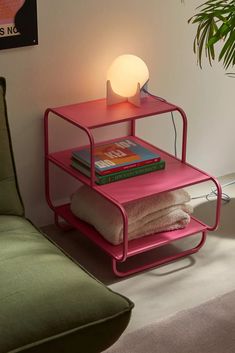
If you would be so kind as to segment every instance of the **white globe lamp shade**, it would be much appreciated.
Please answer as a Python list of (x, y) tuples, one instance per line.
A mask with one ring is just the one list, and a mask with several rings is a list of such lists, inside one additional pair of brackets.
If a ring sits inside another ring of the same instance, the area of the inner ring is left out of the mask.
[(149, 78), (149, 71), (144, 61), (135, 55), (126, 54), (118, 57), (114, 60), (109, 69), (107, 75), (107, 81), (110, 81), (111, 89), (112, 87), (113, 92), (123, 97), (131, 97), (135, 95), (137, 90), (138, 84), (140, 85), (140, 90), (145, 84)]

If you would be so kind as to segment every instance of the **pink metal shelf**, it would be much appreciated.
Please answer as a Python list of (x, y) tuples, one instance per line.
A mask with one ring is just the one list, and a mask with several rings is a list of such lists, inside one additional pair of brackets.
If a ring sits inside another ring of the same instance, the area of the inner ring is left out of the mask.
[[(208, 174), (197, 169), (186, 163), (184, 163), (167, 153), (141, 140), (144, 145), (150, 149), (156, 151), (166, 162), (166, 166), (164, 170), (157, 171), (108, 184), (101, 185), (96, 184), (92, 187), (105, 196), (123, 204), (169, 190), (171, 190), (210, 180), (212, 178)], [(60, 167), (74, 177), (86, 184), (90, 186), (90, 179), (70, 166), (71, 162), (71, 154), (74, 149), (70, 149), (68, 150), (56, 152), (49, 155), (49, 160)], [(139, 140), (136, 136), (134, 140), (138, 141)]]
[[(182, 109), (170, 103), (157, 100), (152, 97), (148, 96), (142, 99), (141, 107), (136, 107), (128, 103), (123, 103), (107, 107), (105, 99), (54, 108), (50, 108), (46, 110), (44, 118), (45, 148), (45, 180), (46, 196), (48, 204), (55, 213), (55, 222), (60, 225), (59, 218), (63, 219), (68, 223), (79, 230), (112, 257), (112, 265), (114, 273), (119, 276), (127, 275), (167, 263), (196, 252), (202, 247), (206, 238), (206, 230), (215, 230), (219, 222), (221, 203), (221, 188), (217, 180), (213, 177), (186, 162), (187, 122), (187, 117)], [(210, 180), (215, 184), (218, 194), (215, 213), (215, 220), (214, 225), (207, 225), (192, 217), (190, 224), (184, 229), (145, 236), (128, 242), (128, 220), (124, 205), (135, 200), (139, 200), (152, 195), (204, 182)], [(92, 129), (108, 125), (118, 124), (127, 121), (129, 128), (129, 135), (145, 144), (149, 148), (157, 152), (166, 162), (166, 169), (99, 186), (95, 183), (94, 150), (96, 144), (92, 133)], [(92, 188), (115, 205), (120, 211), (123, 221), (123, 244), (116, 246), (110, 244), (91, 226), (75, 217), (71, 212), (69, 205), (54, 206), (50, 194), (50, 175), (49, 166), (51, 162), (73, 177)], [(88, 178), (70, 166), (71, 149), (51, 153), (49, 149), (48, 133), (49, 119), (51, 115), (62, 118), (69, 123), (82, 130), (87, 134), (91, 151), (91, 177)], [(179, 111), (183, 122), (182, 133), (182, 154), (180, 159), (176, 158), (168, 153), (136, 137), (135, 130), (135, 124), (137, 119), (161, 114), (175, 111)], [(123, 273), (117, 267), (118, 263), (126, 261), (127, 258), (173, 242), (201, 232), (201, 239), (197, 246), (192, 248), (127, 271)]]
[(48, 109), (52, 112), (64, 119), (76, 125), (80, 125), (86, 128), (90, 129), (107, 125), (109, 125), (140, 118), (150, 116), (157, 114), (161, 114), (180, 109), (176, 106), (167, 102), (158, 101), (150, 96), (148, 96), (142, 100), (141, 107), (136, 107), (126, 102), (111, 106), (107, 106), (106, 99), (102, 99), (55, 108)]
[[(178, 230), (174, 231), (164, 232), (153, 234), (129, 241), (128, 246), (127, 257), (131, 257), (136, 255), (173, 242), (194, 234), (206, 231), (207, 225), (192, 217), (190, 223), (183, 229)], [(106, 241), (92, 226), (87, 223), (80, 220), (71, 213), (70, 208), (70, 204), (60, 206), (56, 207), (56, 213), (65, 220), (72, 226), (80, 231), (84, 234), (96, 244), (104, 251), (118, 261), (122, 260), (123, 252), (123, 245), (114, 245)]]

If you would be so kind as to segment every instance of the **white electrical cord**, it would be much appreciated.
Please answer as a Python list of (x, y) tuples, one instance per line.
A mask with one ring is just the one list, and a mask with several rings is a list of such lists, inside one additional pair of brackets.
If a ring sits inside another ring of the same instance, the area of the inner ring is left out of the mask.
[[(173, 112), (169, 112), (171, 113), (171, 118), (174, 130), (174, 152), (176, 159), (177, 157), (177, 131), (175, 122)], [(142, 91), (155, 99), (163, 102), (167, 102), (164, 98), (151, 94), (146, 88), (142, 88)]]
[[(216, 199), (218, 195), (216, 187), (212, 187), (210, 193), (190, 198), (193, 200), (196, 199), (205, 198), (209, 201), (215, 198)], [(172, 122), (174, 129), (174, 147), (175, 157), (177, 157), (177, 132), (173, 114), (173, 112), (171, 112), (171, 116)], [(164, 98), (154, 95), (149, 92), (144, 88), (142, 88), (143, 92), (144, 92), (155, 99), (163, 102), (167, 102), (166, 101)], [(231, 199), (230, 196), (223, 192), (222, 193), (221, 198), (224, 203), (228, 203)], [(232, 181), (221, 185), (222, 189), (227, 186), (231, 185), (235, 183), (235, 180)]]
[[(212, 187), (210, 193), (201, 195), (194, 197), (191, 198), (191, 200), (203, 198), (205, 198), (209, 201), (215, 198), (216, 199), (218, 195), (216, 187)], [(223, 192), (222, 193), (221, 198), (224, 203), (228, 203), (231, 199), (229, 195)], [(222, 185), (221, 184), (222, 189), (230, 185), (235, 184), (235, 180), (233, 180), (229, 182)]]

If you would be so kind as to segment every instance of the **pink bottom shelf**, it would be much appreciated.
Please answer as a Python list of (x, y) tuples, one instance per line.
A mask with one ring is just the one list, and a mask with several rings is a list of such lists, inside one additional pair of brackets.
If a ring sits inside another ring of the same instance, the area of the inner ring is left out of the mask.
[[(152, 235), (146, 236), (133, 240), (129, 241), (128, 247), (127, 258), (153, 249), (167, 244), (191, 235), (202, 232), (207, 230), (207, 226), (201, 222), (192, 217), (190, 223), (183, 229), (173, 231), (157, 233)], [(95, 228), (85, 222), (82, 221), (75, 217), (70, 210), (70, 205), (66, 204), (55, 208), (55, 213), (60, 217), (84, 234), (101, 248), (107, 253), (111, 256), (118, 261), (122, 258), (123, 252), (123, 245), (113, 245), (105, 240), (95, 229)]]

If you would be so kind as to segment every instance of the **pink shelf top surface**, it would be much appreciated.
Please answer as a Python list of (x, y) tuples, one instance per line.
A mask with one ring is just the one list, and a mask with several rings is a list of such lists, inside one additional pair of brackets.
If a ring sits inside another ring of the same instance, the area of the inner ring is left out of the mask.
[(129, 120), (154, 115), (160, 114), (179, 109), (178, 107), (170, 103), (157, 100), (151, 96), (147, 96), (142, 99), (141, 107), (137, 107), (127, 102), (116, 104), (111, 106), (107, 106), (106, 99), (102, 99), (54, 108), (50, 108), (49, 111), (53, 112), (76, 125), (85, 127), (86, 128), (92, 128), (118, 123)]
[[(127, 254), (129, 257), (144, 252), (180, 239), (206, 230), (207, 226), (201, 222), (197, 220), (192, 217), (190, 222), (185, 228), (178, 230), (159, 233), (154, 234), (136, 239), (130, 241), (128, 245), (128, 252)], [(66, 220), (70, 224), (74, 226), (92, 240), (106, 252), (117, 260), (121, 260), (123, 253), (123, 245), (114, 245), (106, 241), (95, 229), (95, 228), (87, 223), (80, 220), (71, 213), (69, 204), (63, 205), (56, 208), (56, 213)]]
[[(94, 184), (94, 188), (100, 193), (101, 193), (106, 197), (123, 204), (159, 193), (191, 185), (197, 183), (209, 180), (211, 177), (206, 173), (188, 164), (182, 162), (171, 155), (141, 140), (144, 145), (151, 150), (157, 152), (166, 163), (165, 169), (129, 178), (103, 185)], [(90, 185), (90, 179), (70, 166), (71, 160), (71, 154), (73, 149), (61, 151), (50, 154), (49, 157), (50, 161), (57, 165), (74, 177), (80, 180), (85, 184)], [(138, 137), (134, 139), (138, 141)]]

